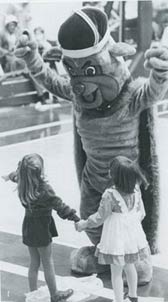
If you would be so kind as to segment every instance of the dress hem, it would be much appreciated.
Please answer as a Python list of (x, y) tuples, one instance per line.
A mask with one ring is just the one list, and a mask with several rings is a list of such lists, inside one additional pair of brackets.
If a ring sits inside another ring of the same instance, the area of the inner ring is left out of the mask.
[(119, 255), (107, 254), (102, 253), (98, 247), (96, 248), (95, 255), (98, 259), (98, 263), (101, 264), (106, 265), (104, 264), (109, 264), (124, 265), (130, 263), (134, 263), (138, 261), (139, 260), (143, 260), (149, 256), (149, 246), (145, 246), (147, 247), (141, 249), (136, 253), (131, 253), (123, 255)]

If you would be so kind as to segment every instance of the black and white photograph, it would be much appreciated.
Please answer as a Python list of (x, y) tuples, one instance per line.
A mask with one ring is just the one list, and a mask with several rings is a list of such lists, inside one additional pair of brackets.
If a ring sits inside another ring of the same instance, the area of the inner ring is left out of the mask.
[(168, 302), (168, 136), (168, 0), (91, 1), (53, 0), (0, 0), (0, 302)]

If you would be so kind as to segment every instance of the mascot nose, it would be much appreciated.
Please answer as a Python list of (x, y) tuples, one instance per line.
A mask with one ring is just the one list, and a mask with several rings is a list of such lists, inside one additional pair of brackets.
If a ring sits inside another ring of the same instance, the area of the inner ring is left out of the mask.
[(80, 95), (84, 93), (85, 89), (85, 85), (81, 83), (76, 83), (78, 84), (73, 85), (73, 90), (76, 95)]

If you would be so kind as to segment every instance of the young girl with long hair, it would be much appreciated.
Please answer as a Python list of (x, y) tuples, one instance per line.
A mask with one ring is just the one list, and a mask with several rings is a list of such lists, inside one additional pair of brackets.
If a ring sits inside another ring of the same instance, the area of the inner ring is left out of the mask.
[(105, 190), (97, 212), (90, 216), (89, 216), (87, 220), (82, 220), (76, 223), (76, 228), (79, 232), (88, 228), (93, 228), (103, 224), (102, 234), (100, 242), (97, 246), (96, 255), (100, 264), (110, 264), (112, 285), (115, 297), (115, 302), (123, 302), (124, 299), (122, 274), (125, 270), (129, 293), (128, 291), (127, 301), (137, 302), (137, 274), (135, 266), (135, 262), (139, 259), (145, 257), (147, 248), (148, 250), (149, 248), (147, 240), (141, 224), (142, 219), (145, 217), (145, 212), (142, 200), (139, 186), (143, 184), (147, 187), (148, 183), (138, 165), (129, 159), (123, 156), (118, 156), (111, 162), (109, 171), (110, 181), (110, 186)]
[(23, 243), (28, 246), (30, 257), (30, 263), (28, 275), (30, 291), (33, 291), (37, 289), (38, 272), (41, 260), (43, 266), (45, 279), (51, 296), (51, 302), (65, 301), (66, 298), (70, 297), (74, 292), (70, 289), (63, 291), (58, 291), (56, 284), (55, 277), (54, 265), (52, 257), (52, 245), (51, 247), (52, 237), (58, 236), (58, 235), (55, 223), (52, 214), (52, 209), (56, 210), (58, 215), (63, 219), (72, 220), (76, 222), (79, 220), (75, 210), (64, 204), (60, 198), (55, 193), (44, 177), (44, 167), (43, 158), (38, 154), (29, 154), (24, 156), (22, 160), (19, 163), (16, 172), (13, 172), (8, 175), (3, 177), (6, 180), (11, 180), (17, 183), (18, 196), (25, 210), (25, 214), (22, 227)]

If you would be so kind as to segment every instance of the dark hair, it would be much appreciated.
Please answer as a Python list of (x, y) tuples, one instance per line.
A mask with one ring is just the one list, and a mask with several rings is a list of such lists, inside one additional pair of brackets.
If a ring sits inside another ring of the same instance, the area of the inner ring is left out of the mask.
[(122, 156), (118, 156), (114, 158), (110, 164), (109, 174), (111, 179), (112, 184), (118, 189), (125, 193), (129, 194), (134, 192), (135, 187), (137, 183), (141, 184), (142, 183), (144, 184), (146, 189), (148, 187), (148, 183), (146, 178), (145, 176), (138, 165), (138, 164), (126, 157)]
[(42, 157), (38, 154), (35, 153), (31, 154), (25, 155), (19, 164), (18, 169), (18, 194), (22, 204), (30, 208), (33, 201), (37, 200), (40, 195), (40, 186), (44, 181), (44, 176), (43, 172), (44, 166)]

